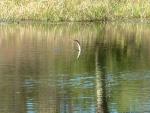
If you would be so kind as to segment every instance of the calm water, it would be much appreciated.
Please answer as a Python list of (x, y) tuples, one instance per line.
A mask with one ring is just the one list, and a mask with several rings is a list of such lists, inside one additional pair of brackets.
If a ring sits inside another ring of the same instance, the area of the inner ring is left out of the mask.
[[(132, 23), (108, 23), (104, 24), (96, 23), (61, 23), (59, 24), (30, 24), (10, 25), (1, 24), (0, 27), (0, 113), (150, 113), (150, 24)], [(76, 39), (80, 41), (82, 48), (81, 54), (79, 55), (76, 45), (72, 40)]]

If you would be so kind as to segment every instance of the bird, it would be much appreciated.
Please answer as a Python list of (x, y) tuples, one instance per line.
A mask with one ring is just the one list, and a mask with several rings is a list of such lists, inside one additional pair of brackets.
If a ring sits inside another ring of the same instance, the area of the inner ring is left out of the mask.
[(78, 59), (81, 53), (81, 46), (79, 41), (77, 40), (73, 40), (77, 45), (78, 49), (78, 53), (77, 58)]
[(72, 40), (76, 42), (78, 49), (78, 51), (81, 51), (81, 46), (79, 41), (77, 40)]

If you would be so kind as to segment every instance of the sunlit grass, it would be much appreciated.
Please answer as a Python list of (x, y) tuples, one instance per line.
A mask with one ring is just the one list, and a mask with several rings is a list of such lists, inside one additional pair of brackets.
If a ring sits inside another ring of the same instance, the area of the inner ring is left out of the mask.
[(88, 21), (105, 20), (126, 19), (138, 18), (141, 19), (149, 18), (150, 16), (150, 2), (147, 0), (82, 0), (84, 1), (78, 0), (1, 0), (0, 3), (0, 19), (3, 20), (30, 20), (59, 21)]

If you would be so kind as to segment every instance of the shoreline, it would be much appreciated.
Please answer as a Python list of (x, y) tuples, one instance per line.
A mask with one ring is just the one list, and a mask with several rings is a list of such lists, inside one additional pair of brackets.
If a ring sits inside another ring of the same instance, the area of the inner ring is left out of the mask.
[(3, 24), (35, 24), (33, 23), (38, 24), (38, 23), (41, 24), (55, 24), (70, 23), (110, 23), (108, 22), (113, 23), (113, 22), (118, 23), (118, 22), (121, 23), (141, 23), (145, 24), (143, 23), (150, 24), (150, 19), (141, 19), (143, 20), (139, 19), (123, 19), (109, 20), (93, 20), (79, 21), (51, 21), (37, 20), (32, 19), (34, 20), (29, 19), (31, 20), (6, 20), (0, 19), (0, 25)]
[(127, 21), (134, 20), (144, 22), (142, 21), (149, 20), (150, 18), (150, 2), (146, 0), (139, 1), (126, 0), (128, 1), (112, 0), (100, 0), (102, 1), (96, 0), (92, 1), (90, 0), (86, 0), (82, 1), (78, 0), (39, 0), (40, 1), (34, 0), (31, 1), (27, 0), (28, 1), (20, 0), (4, 0), (0, 1), (0, 23), (3, 22), (13, 23), (28, 22), (49, 22), (53, 23), (64, 22), (98, 22), (103, 21), (101, 22), (112, 21)]

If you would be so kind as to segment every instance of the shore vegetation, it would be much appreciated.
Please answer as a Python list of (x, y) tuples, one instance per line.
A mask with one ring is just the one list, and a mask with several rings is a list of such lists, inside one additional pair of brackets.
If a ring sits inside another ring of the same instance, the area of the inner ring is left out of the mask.
[(11, 21), (26, 20), (31, 20), (50, 21), (94, 21), (107, 20), (128, 19), (146, 19), (150, 18), (150, 1), (146, 0), (1, 0), (0, 3), (0, 20), (6, 21), (13, 20)]

